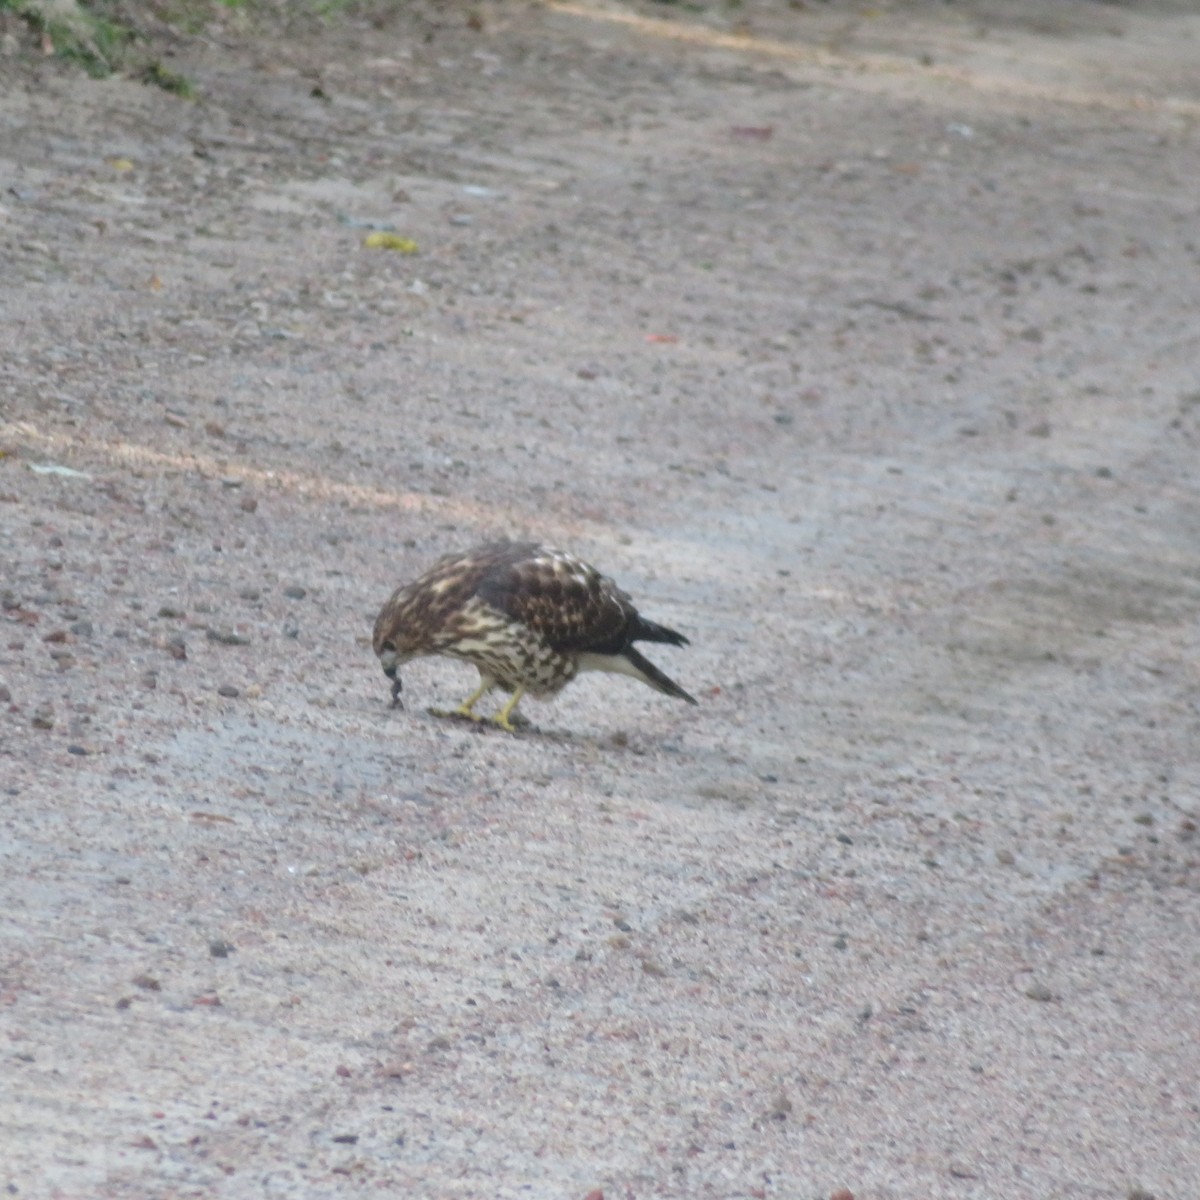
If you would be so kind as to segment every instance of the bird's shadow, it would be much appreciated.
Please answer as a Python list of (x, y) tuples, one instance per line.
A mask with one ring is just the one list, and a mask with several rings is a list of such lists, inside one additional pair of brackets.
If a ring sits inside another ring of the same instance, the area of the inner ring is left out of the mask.
[(437, 720), (456, 724), (482, 736), (496, 735), (521, 739), (535, 738), (556, 743), (576, 743), (582, 739), (569, 731), (546, 729), (536, 724), (521, 713), (514, 713), (510, 719), (516, 728), (510, 732), (487, 717), (472, 717), (459, 712), (427, 707), (424, 712)]
[[(449, 724), (482, 737), (507, 737), (519, 741), (523, 740), (582, 749), (588, 748), (609, 753), (643, 755), (648, 749), (639, 745), (622, 729), (607, 734), (597, 733), (581, 733), (573, 730), (546, 728), (536, 724), (520, 713), (514, 714), (517, 730), (508, 732), (487, 718), (472, 718), (456, 711), (426, 707), (422, 713), (435, 721)], [(389, 706), (389, 713), (394, 709), (407, 713), (413, 712), (398, 704)]]
[(583, 749), (587, 748), (617, 754), (645, 755), (651, 748), (621, 729), (606, 733), (581, 733), (573, 730), (546, 728), (536, 724), (522, 713), (514, 713), (512, 719), (517, 728), (512, 732), (505, 730), (487, 717), (471, 717), (457, 711), (427, 706), (422, 711), (406, 708), (397, 696), (388, 707), (388, 714), (398, 711), (407, 715), (424, 715), (436, 721), (456, 726), (466, 732), (472, 732), (480, 736), (500, 736)]

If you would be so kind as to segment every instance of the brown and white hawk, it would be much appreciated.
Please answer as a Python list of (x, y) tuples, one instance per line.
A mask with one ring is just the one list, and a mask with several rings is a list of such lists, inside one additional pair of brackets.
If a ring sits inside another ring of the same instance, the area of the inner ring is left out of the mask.
[(687, 645), (684, 635), (640, 617), (628, 595), (592, 566), (560, 550), (525, 542), (494, 542), (443, 557), (418, 579), (397, 589), (383, 607), (374, 625), (373, 648), (392, 684), (393, 703), (398, 703), (401, 690), (399, 667), (417, 656), (441, 655), (472, 662), (480, 672), (480, 686), (452, 713), (481, 721), (473, 706), (497, 685), (513, 694), (492, 721), (511, 732), (515, 707), (527, 692), (538, 697), (556, 694), (581, 671), (598, 670), (631, 675), (659, 691), (696, 705), (697, 701), (639, 653), (632, 643), (642, 641)]

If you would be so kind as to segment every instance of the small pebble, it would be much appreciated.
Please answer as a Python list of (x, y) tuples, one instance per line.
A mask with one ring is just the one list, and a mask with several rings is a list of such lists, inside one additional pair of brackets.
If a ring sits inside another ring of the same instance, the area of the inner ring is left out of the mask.
[(284, 596), (290, 599), (299, 600), (306, 598), (307, 592), (304, 587), (297, 585), (290, 585), (284, 589)]
[(1051, 1002), (1054, 998), (1054, 994), (1047, 986), (1041, 983), (1035, 983), (1025, 990), (1025, 994), (1028, 998), (1040, 1002)]
[(250, 639), (246, 636), (226, 627), (211, 627), (206, 628), (206, 636), (208, 640), (224, 645), (239, 646), (250, 645)]
[(85, 746), (78, 744), (70, 744), (67, 748), (69, 754), (77, 756), (87, 756), (90, 752)]
[(55, 720), (53, 709), (48, 705), (41, 705), (36, 708), (31, 719), (31, 723), (34, 728), (49, 730), (53, 728), (55, 724)]
[(253, 497), (247, 496), (242, 498), (239, 504), (241, 511), (248, 513), (254, 513), (258, 506), (258, 501)]
[(187, 659), (187, 651), (185, 637), (181, 634), (174, 634), (168, 640), (166, 646), (167, 651), (173, 659), (182, 661)]
[(220, 696), (228, 698), (236, 698), (240, 695), (239, 690), (236, 686), (228, 684), (223, 684), (218, 687), (217, 691)]
[(171, 605), (164, 605), (159, 608), (157, 615), (161, 618), (172, 619), (181, 618), (185, 616), (184, 610)]
[(91, 622), (85, 619), (76, 621), (69, 627), (72, 634), (78, 637), (90, 638), (93, 634), (94, 628)]
[(215, 939), (209, 942), (209, 952), (212, 957), (217, 958), (226, 958), (236, 949), (231, 942), (221, 939)]
[(261, 591), (253, 587), (247, 587), (239, 590), (239, 597), (244, 600), (251, 601), (258, 601), (261, 597)]

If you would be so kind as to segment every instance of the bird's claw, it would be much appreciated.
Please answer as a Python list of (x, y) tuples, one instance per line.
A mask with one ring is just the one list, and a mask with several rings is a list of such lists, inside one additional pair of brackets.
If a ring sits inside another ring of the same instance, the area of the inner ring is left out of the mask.
[(485, 719), (470, 710), (462, 707), (450, 710), (430, 707), (426, 710), (430, 715), (441, 718), (460, 719), (465, 719), (475, 723), (481, 722)]
[(512, 735), (531, 728), (532, 722), (521, 713), (513, 713), (506, 721), (500, 713), (487, 718), (464, 707), (450, 710), (433, 707), (429, 707), (426, 712), (435, 717), (470, 721), (479, 727), (486, 725), (493, 725)]
[(533, 728), (533, 722), (521, 712), (512, 712), (505, 721), (500, 713), (490, 719), (501, 728), (512, 734)]

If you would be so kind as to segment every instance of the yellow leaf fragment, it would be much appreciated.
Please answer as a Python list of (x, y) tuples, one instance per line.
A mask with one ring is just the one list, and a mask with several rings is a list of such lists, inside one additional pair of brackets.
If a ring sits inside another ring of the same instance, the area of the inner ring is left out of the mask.
[(363, 239), (363, 244), (366, 248), (375, 249), (385, 249), (404, 254), (413, 254), (418, 252), (418, 244), (412, 240), (393, 233), (376, 231), (369, 234)]

